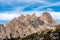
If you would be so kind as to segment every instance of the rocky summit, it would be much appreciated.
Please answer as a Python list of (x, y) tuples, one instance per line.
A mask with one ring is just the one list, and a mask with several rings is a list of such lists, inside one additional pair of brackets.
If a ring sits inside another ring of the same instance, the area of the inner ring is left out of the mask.
[(22, 15), (16, 18), (12, 19), (9, 23), (1, 24), (0, 25), (0, 40), (52, 40), (56, 38), (58, 40), (57, 38), (59, 37), (55, 38), (57, 37), (53, 38), (51, 38), (55, 36), (53, 36), (54, 34), (58, 36), (59, 35), (60, 35), (59, 33), (60, 31), (59, 27), (60, 29), (59, 25), (60, 26), (51, 16), (50, 13), (46, 12), (43, 12), (41, 16), (37, 17), (35, 14), (29, 15), (30, 14), (24, 15)]

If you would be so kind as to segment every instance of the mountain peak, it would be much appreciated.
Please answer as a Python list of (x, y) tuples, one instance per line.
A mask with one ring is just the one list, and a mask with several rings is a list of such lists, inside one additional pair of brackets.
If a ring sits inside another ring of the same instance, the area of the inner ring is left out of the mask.
[[(17, 37), (23, 38), (35, 33), (39, 33), (39, 34), (43, 32), (44, 31), (53, 30), (54, 29), (55, 31), (56, 27), (54, 27), (54, 25), (58, 25), (57, 24), (53, 18), (51, 17), (50, 13), (46, 12), (42, 13), (42, 16), (41, 17), (37, 17), (35, 14), (29, 15), (25, 15), (27, 16), (22, 15), (17, 18), (14, 18), (14, 19), (9, 22), (11, 23), (5, 24), (4, 23), (2, 28), (0, 28), (1, 33), (0, 31), (0, 36), (1, 34), (0, 38), (5, 39), (6, 37), (9, 38), (13, 37), (14, 38), (19, 38)], [(51, 24), (52, 24), (52, 25), (51, 26)]]
[(56, 25), (57, 23), (52, 17), (50, 13), (46, 12), (43, 12), (41, 18), (45, 23), (50, 24), (48, 23)]

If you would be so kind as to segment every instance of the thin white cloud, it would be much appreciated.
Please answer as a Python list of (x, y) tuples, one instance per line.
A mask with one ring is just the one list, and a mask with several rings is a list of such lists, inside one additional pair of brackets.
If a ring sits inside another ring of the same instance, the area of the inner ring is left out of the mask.
[(53, 11), (53, 9), (51, 8), (47, 8), (47, 11)]
[(41, 9), (47, 7), (56, 6), (60, 5), (60, 2), (56, 2), (58, 3), (54, 3), (46, 6), (42, 6), (34, 9), (35, 10)]
[(5, 3), (10, 5), (11, 3), (15, 2), (19, 3), (17, 2), (25, 2), (30, 3), (39, 2), (44, 4), (48, 4), (48, 5), (52, 3), (45, 1), (47, 0), (0, 0), (1, 3)]
[(39, 2), (47, 5), (43, 6), (41, 6), (37, 8), (36, 8), (32, 11), (40, 9), (47, 7), (58, 5), (60, 5), (60, 2), (54, 3), (53, 4), (49, 2), (48, 2), (45, 0), (0, 0), (0, 2), (6, 4), (4, 3), (11, 5), (15, 2), (17, 2), (18, 5), (18, 2), (26, 2), (30, 5), (23, 6), (19, 6), (17, 7), (12, 11), (21, 11), (25, 8), (33, 4), (35, 3), (33, 2)]
[(18, 14), (10, 13), (12, 14), (4, 13), (0, 13), (0, 20), (10, 20), (14, 18), (15, 17), (20, 16)]
[[(40, 11), (31, 11), (29, 12), (16, 12), (18, 13), (14, 12), (10, 13), (11, 14), (5, 13), (0, 13), (0, 20), (11, 20), (15, 17), (17, 17), (21, 15), (22, 14), (26, 15), (27, 14), (31, 14), (36, 13), (37, 16), (42, 16), (40, 15), (44, 12), (42, 11), (38, 12)], [(50, 11), (49, 13), (51, 13), (52, 17), (55, 19), (60, 19), (60, 12), (54, 12)]]
[[(10, 12), (0, 13), (0, 20), (11, 20), (15, 18), (13, 17), (17, 17), (21, 15), (22, 13), (24, 15), (29, 14), (32, 15), (30, 14), (36, 13), (37, 17), (38, 16), (42, 15), (40, 13), (42, 12), (39, 13), (37, 10), (35, 13), (35, 11), (23, 12), (18, 12), (12, 11), (14, 12)], [(37, 15), (37, 13), (38, 13), (38, 14)]]
[(57, 20), (60, 20), (60, 12), (48, 12), (51, 13), (52, 17)]

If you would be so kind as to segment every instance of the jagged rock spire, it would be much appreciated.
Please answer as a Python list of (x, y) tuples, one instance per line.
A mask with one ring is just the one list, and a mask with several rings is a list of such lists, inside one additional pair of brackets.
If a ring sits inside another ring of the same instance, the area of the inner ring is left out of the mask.
[(50, 13), (47, 12), (43, 12), (41, 18), (44, 22), (48, 24), (49, 23), (53, 25), (56, 25), (57, 23), (52, 17)]

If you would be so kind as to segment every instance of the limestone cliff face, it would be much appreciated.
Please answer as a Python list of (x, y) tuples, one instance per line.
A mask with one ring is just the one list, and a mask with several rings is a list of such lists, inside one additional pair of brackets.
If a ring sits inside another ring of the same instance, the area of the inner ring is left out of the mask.
[[(0, 27), (0, 34), (1, 36), (0, 37), (1, 39), (6, 39), (6, 38), (9, 38), (10, 39), (10, 38), (18, 38), (19, 36), (21, 38), (27, 37), (27, 36), (35, 33), (39, 33), (39, 34), (42, 33), (43, 31), (48, 32), (49, 30), (53, 30), (54, 29), (55, 30), (56, 28), (54, 27), (54, 25), (57, 25), (57, 23), (53, 19), (49, 13), (45, 12), (42, 15), (41, 17), (38, 17), (35, 14), (32, 14), (32, 15), (26, 15), (26, 16), (22, 15), (17, 18), (15, 18), (14, 19), (10, 21), (10, 23), (7, 24), (3, 24), (3, 26), (2, 27)], [(51, 24), (52, 24), (52, 25)], [(54, 28), (55, 28), (55, 29)]]
[(55, 25), (58, 23), (52, 18), (53, 17), (49, 14), (51, 13), (45, 12), (43, 12), (41, 18), (45, 23)]

